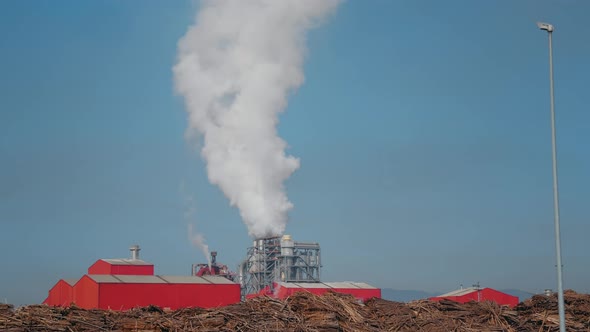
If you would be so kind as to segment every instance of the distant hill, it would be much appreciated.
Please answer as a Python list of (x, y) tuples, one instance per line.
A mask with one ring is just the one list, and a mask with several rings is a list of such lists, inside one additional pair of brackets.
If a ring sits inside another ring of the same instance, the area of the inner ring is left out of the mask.
[[(388, 288), (382, 288), (382, 298), (390, 301), (403, 302), (408, 302), (416, 300), (425, 299), (443, 294), (445, 292), (439, 292), (435, 293), (422, 291), (418, 290), (399, 290)], [(518, 297), (520, 302), (532, 297), (534, 294), (526, 291), (515, 289), (503, 289), (499, 291)]]
[(382, 298), (390, 301), (403, 302), (408, 302), (421, 299), (426, 299), (435, 296), (440, 294), (438, 293), (431, 293), (423, 291), (415, 290), (399, 290), (387, 288), (382, 288)]

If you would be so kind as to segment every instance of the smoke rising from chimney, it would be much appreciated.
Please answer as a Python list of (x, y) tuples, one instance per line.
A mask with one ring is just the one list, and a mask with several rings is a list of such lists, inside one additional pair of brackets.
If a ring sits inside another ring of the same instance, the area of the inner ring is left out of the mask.
[(211, 268), (211, 259), (209, 251), (209, 247), (203, 234), (196, 232), (193, 223), (196, 219), (195, 218), (196, 208), (194, 199), (192, 195), (186, 192), (185, 183), (186, 182), (182, 181), (180, 187), (180, 191), (184, 198), (185, 209), (184, 218), (187, 223), (188, 227), (188, 238), (192, 245), (199, 249), (204, 255), (208, 262), (209, 268)]
[(203, 254), (206, 258), (208, 262), (209, 269), (211, 269), (212, 264), (209, 250), (209, 246), (206, 244), (206, 240), (202, 234), (195, 231), (194, 228), (193, 224), (188, 224), (188, 229), (189, 239), (193, 245), (194, 246), (199, 249), (200, 249)]
[(306, 32), (320, 23), (322, 19), (337, 7), (340, 0), (204, 0), (195, 20), (196, 24), (190, 27), (178, 46), (178, 61), (174, 68), (176, 90), (184, 97), (189, 121), (187, 137), (194, 137), (196, 133), (203, 136), (202, 156), (206, 161), (209, 181), (219, 187), (230, 201), (231, 205), (237, 207), (250, 235), (255, 238), (281, 235), (286, 227), (288, 211), (293, 207), (285, 192), (284, 182), (299, 166), (299, 160), (285, 153), (287, 143), (277, 135), (278, 115), (287, 107), (287, 96), (304, 82), (303, 66)]

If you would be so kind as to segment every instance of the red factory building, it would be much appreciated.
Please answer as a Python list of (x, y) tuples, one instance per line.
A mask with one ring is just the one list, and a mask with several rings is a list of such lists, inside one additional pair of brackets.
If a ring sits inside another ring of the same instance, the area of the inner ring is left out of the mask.
[(381, 298), (381, 289), (369, 285), (365, 283), (355, 282), (329, 282), (307, 283), (280, 282), (276, 284), (276, 297), (280, 299), (284, 299), (295, 293), (300, 291), (309, 292), (316, 295), (321, 295), (329, 291), (333, 291), (339, 293), (349, 294), (364, 302), (371, 298)]
[(222, 276), (160, 276), (154, 275), (154, 265), (138, 259), (139, 246), (132, 246), (132, 259), (100, 259), (88, 268), (88, 273), (78, 280), (61, 280), (50, 290), (47, 299), (42, 303), (55, 306), (67, 306), (73, 303), (80, 307), (88, 309), (94, 308), (118, 310), (125, 310), (135, 307), (153, 305), (172, 310), (185, 307), (201, 307), (206, 308), (222, 306), (240, 302), (240, 285)]
[(68, 306), (72, 303), (73, 295), (73, 287), (78, 280), (76, 279), (62, 279), (57, 282), (49, 292), (47, 299), (42, 303), (55, 306)]
[(511, 307), (515, 307), (519, 302), (519, 298), (490, 288), (469, 287), (467, 288), (456, 290), (439, 296), (428, 298), (432, 301), (439, 301), (445, 299), (454, 301), (460, 303), (465, 303), (473, 301), (478, 302), (489, 301), (494, 302), (500, 305), (505, 305)]
[(327, 292), (331, 291), (339, 293), (349, 294), (364, 302), (371, 298), (381, 298), (381, 289), (369, 285), (365, 283), (353, 282), (311, 282), (307, 283), (303, 282), (276, 282), (274, 285), (274, 291), (270, 291), (268, 288), (263, 290), (257, 294), (251, 294), (246, 297), (251, 298), (261, 296), (269, 296), (280, 299), (284, 299), (292, 295), (297, 292), (308, 292), (317, 295), (321, 295)]

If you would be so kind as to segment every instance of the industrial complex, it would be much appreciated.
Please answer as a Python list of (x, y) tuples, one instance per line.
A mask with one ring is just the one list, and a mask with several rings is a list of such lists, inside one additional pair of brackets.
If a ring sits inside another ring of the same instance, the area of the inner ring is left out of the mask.
[[(172, 310), (187, 307), (211, 308), (229, 305), (251, 298), (262, 296), (284, 299), (298, 292), (306, 292), (317, 295), (321, 295), (329, 291), (353, 295), (357, 300), (364, 302), (372, 298), (381, 298), (381, 290), (366, 283), (345, 281), (335, 282), (325, 282), (321, 280), (321, 251), (319, 243), (294, 241), (290, 235), (253, 240), (253, 246), (247, 249), (246, 258), (239, 264), (237, 272), (231, 271), (229, 267), (217, 261), (217, 251), (211, 252), (210, 263), (192, 264), (191, 275), (179, 276), (154, 275), (154, 265), (139, 258), (139, 245), (130, 247), (131, 257), (124, 259), (100, 259), (90, 266), (86, 274), (78, 279), (61, 279), (54, 286), (43, 303), (54, 306), (68, 306), (72, 303), (86, 309), (96, 308), (115, 310), (125, 310), (136, 307), (153, 305)], [(481, 288), (478, 283), (472, 287), (460, 289), (428, 299), (432, 301), (451, 300), (459, 303), (491, 301), (504, 306), (515, 307), (519, 302), (519, 298), (490, 288)]]
[(43, 303), (54, 306), (67, 306), (73, 303), (82, 308), (95, 308), (115, 310), (125, 310), (135, 307), (153, 305), (172, 310), (185, 307), (196, 307), (209, 308), (233, 304), (252, 297), (263, 296), (278, 298), (285, 298), (297, 292), (307, 292), (319, 295), (329, 291), (350, 294), (363, 302), (374, 297), (381, 298), (381, 289), (359, 282), (322, 282), (320, 247), (318, 243), (295, 242), (289, 235), (255, 240), (252, 247), (248, 248), (246, 259), (238, 266), (238, 273), (234, 273), (225, 265), (217, 262), (217, 252), (211, 252), (211, 263), (192, 264), (191, 275), (181, 276), (154, 275), (154, 265), (139, 258), (139, 245), (130, 247), (131, 257), (126, 259), (100, 259), (89, 267), (87, 274), (76, 280), (68, 279), (60, 279), (49, 292), (48, 297)]
[(239, 266), (239, 280), (242, 287), (242, 298), (249, 298), (264, 295), (279, 298), (285, 298), (299, 291), (305, 291), (315, 294), (322, 294), (328, 291), (350, 294), (363, 301), (373, 297), (381, 298), (381, 290), (365, 283), (355, 282), (322, 282), (320, 278), (321, 274), (321, 252), (319, 243), (295, 242), (290, 235), (255, 240), (252, 247), (248, 248), (247, 257)]
[(240, 302), (240, 285), (222, 276), (211, 275), (195, 276), (162, 276), (154, 275), (154, 265), (139, 259), (139, 246), (131, 246), (131, 259), (100, 259), (88, 268), (88, 273), (77, 280), (62, 279), (50, 290), (47, 298), (43, 303), (55, 306), (68, 306), (73, 303), (79, 307), (88, 309), (95, 308), (117, 310), (126, 310), (134, 307), (155, 305), (172, 310), (185, 307), (199, 307), (206, 308), (222, 306)]

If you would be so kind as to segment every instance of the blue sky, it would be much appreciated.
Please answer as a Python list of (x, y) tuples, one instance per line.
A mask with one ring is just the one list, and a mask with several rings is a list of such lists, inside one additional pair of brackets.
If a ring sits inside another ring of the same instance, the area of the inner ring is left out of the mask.
[[(517, 288), (534, 292), (555, 288), (547, 36), (534, 25), (538, 19), (554, 23), (555, 82), (565, 288), (590, 292), (588, 200), (590, 193), (590, 125), (588, 79), (590, 70), (587, 15), (590, 3), (583, 1), (371, 1), (346, 0), (323, 26), (309, 33), (305, 84), (291, 96), (289, 106), (280, 119), (279, 134), (289, 143), (289, 153), (301, 159), (301, 166), (287, 182), (288, 197), (294, 204), (287, 230), (297, 241), (318, 241), (322, 246), (324, 281), (362, 281), (386, 288), (444, 291), (475, 283), (496, 288)], [(188, 242), (185, 195), (194, 196), (196, 228), (204, 234), (211, 248), (219, 251), (219, 260), (235, 268), (252, 242), (237, 213), (217, 187), (209, 184), (198, 147), (185, 141), (186, 116), (182, 99), (174, 93), (172, 73), (178, 41), (193, 21), (199, 3), (191, 1), (45, 1), (0, 1), (0, 248), (1, 256), (0, 300), (17, 304), (39, 303), (58, 279), (80, 277), (97, 258), (127, 257), (129, 244), (140, 243), (143, 258), (156, 264), (156, 274), (189, 274), (191, 263), (204, 261), (204, 256)]]

